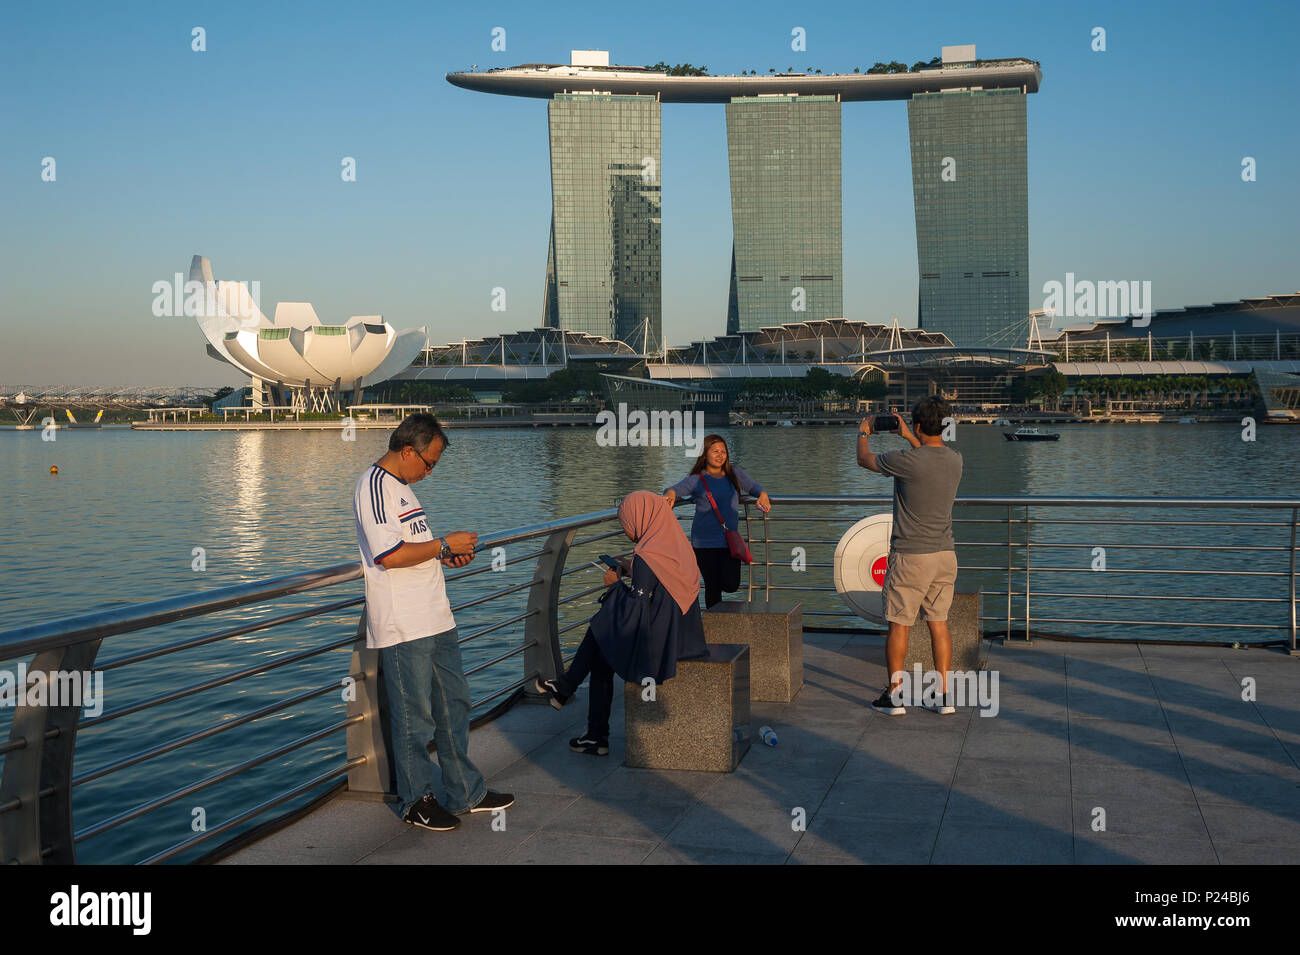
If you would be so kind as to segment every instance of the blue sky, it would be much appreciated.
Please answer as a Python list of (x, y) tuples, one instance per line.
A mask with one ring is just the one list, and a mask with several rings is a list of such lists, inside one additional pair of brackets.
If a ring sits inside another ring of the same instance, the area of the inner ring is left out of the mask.
[[(4, 284), (0, 384), (235, 384), (241, 376), (207, 356), (193, 320), (152, 316), (152, 286), (207, 254), (219, 278), (259, 279), (266, 312), (280, 300), (312, 302), (324, 322), (379, 312), (399, 328), (427, 327), (433, 342), (539, 325), (550, 203), (545, 101), (476, 94), (449, 86), (446, 72), (530, 62), (566, 62), (571, 48), (608, 49), (613, 63), (689, 62), (719, 73), (773, 67), (848, 72), (879, 60), (928, 61), (945, 44), (975, 43), (980, 58), (1026, 56), (1042, 62), (1043, 85), (1029, 100), (1030, 298), (1036, 305), (1045, 281), (1077, 278), (1151, 280), (1156, 308), (1299, 290), (1300, 134), (1292, 43), (1300, 31), (1300, 7), (1293, 3), (826, 3), (797, 14), (786, 2), (730, 5), (321, 3), (24, 4), (9, 9), (0, 43), (0, 259)], [(849, 318), (916, 324), (917, 265), (905, 102), (845, 104), (843, 115), (844, 305)], [(723, 106), (682, 104), (663, 108), (663, 325), (670, 343), (723, 332), (731, 236)], [(357, 182), (342, 182), (339, 163), (348, 155), (357, 161)], [(491, 289), (507, 289), (507, 312), (490, 311)], [(808, 52), (791, 52), (792, 28), (805, 28)], [(190, 50), (194, 26), (206, 29), (207, 52)], [(1240, 179), (1245, 156), (1257, 160), (1257, 182)], [(491, 51), (492, 28), (506, 29), (506, 52)], [(1107, 52), (1093, 52), (1091, 30), (1105, 28)], [(56, 161), (56, 181), (40, 178), (46, 156)]]

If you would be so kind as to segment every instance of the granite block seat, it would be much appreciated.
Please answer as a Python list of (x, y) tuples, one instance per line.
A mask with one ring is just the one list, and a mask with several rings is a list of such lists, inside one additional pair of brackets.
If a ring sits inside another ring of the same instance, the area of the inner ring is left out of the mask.
[(710, 644), (708, 657), (678, 661), (676, 677), (654, 687), (653, 699), (647, 699), (647, 688), (637, 684), (625, 683), (626, 765), (635, 768), (732, 772), (750, 747), (750, 652), (748, 646)]
[(750, 700), (769, 702), (791, 702), (803, 686), (803, 648), (802, 603), (796, 602), (755, 599), (751, 601), (722, 601), (702, 613), (706, 641), (712, 644), (747, 644), (750, 648)]
[[(973, 672), (979, 669), (982, 647), (979, 614), (981, 592), (977, 589), (973, 591), (959, 591), (955, 593), (948, 617), (948, 621), (952, 642), (951, 670)], [(934, 669), (932, 650), (928, 627), (920, 620), (911, 630), (903, 668), (910, 672), (918, 662), (924, 672)]]

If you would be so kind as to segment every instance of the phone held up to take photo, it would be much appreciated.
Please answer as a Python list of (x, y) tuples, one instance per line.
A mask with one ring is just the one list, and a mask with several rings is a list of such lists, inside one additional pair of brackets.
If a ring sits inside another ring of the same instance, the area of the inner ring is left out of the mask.
[(874, 417), (872, 428), (873, 432), (899, 431), (899, 419), (897, 415), (891, 414), (879, 414)]

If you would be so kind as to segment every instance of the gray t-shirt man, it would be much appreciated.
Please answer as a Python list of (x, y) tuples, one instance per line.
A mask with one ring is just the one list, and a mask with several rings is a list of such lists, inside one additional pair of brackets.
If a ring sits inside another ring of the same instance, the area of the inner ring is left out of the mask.
[(891, 538), (891, 551), (910, 554), (924, 554), (955, 550), (952, 529), (952, 507), (962, 473), (962, 456), (947, 446), (922, 445), (907, 449), (879, 454), (874, 458), (880, 472), (894, 478), (893, 523)]

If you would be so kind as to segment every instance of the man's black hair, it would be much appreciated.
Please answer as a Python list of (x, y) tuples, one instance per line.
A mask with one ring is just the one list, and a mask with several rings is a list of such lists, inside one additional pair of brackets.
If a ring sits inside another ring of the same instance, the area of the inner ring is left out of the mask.
[(389, 451), (399, 452), (406, 446), (411, 446), (418, 452), (423, 452), (434, 439), (441, 439), (444, 448), (449, 445), (449, 441), (443, 429), (434, 415), (426, 413), (413, 413), (405, 418), (392, 433), (389, 440)]
[(912, 413), (913, 426), (929, 436), (938, 436), (942, 434), (944, 419), (951, 416), (950, 404), (943, 398), (937, 394), (927, 396), (920, 399), (915, 403)]

